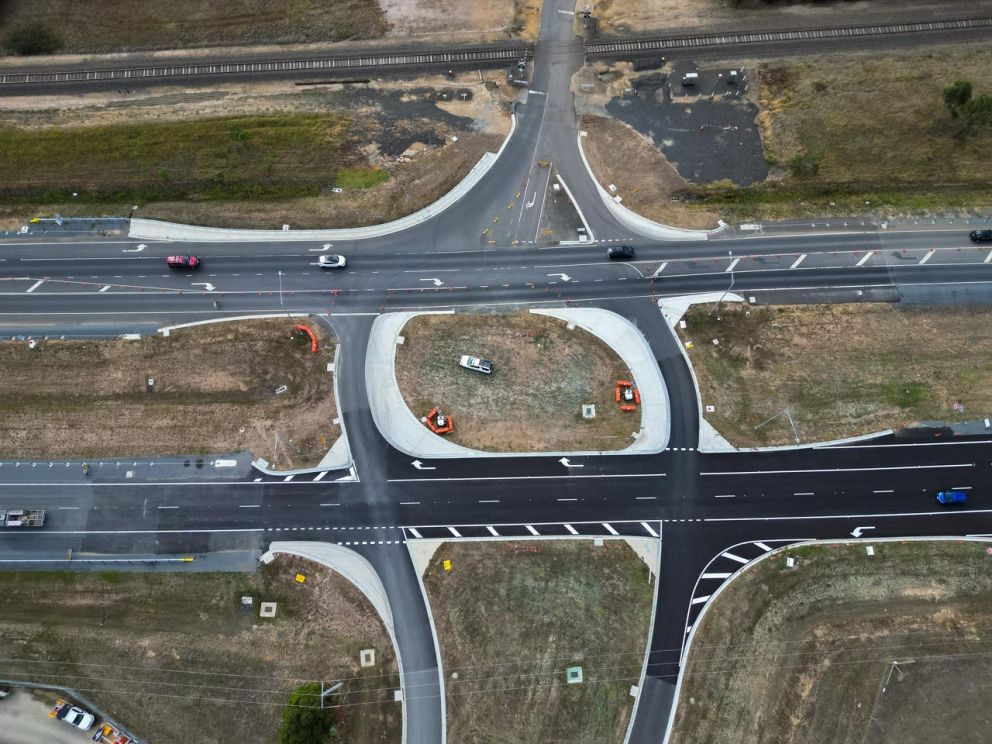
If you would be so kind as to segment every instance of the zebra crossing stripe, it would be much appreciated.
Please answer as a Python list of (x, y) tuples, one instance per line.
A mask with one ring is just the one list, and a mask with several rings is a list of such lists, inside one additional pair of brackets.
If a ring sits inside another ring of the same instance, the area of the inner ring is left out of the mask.
[(447, 527), (454, 537), (458, 538), (462, 537), (458, 530), (453, 527)]
[(610, 524), (606, 523), (602, 523), (603, 527), (611, 534), (615, 536), (618, 536), (619, 534)]
[(746, 564), (749, 562), (748, 559), (743, 558), (734, 554), (728, 552), (724, 552), (720, 556), (733, 560), (742, 564)]
[(564, 526), (570, 534), (574, 535), (578, 535), (579, 533), (569, 524), (564, 524)]
[(534, 527), (530, 525), (526, 525), (527, 530), (532, 534), (532, 535), (537, 536), (540, 534)]
[(412, 528), (409, 528), (411, 533), (413, 534), (415, 538), (421, 539), (422, 535), (416, 529), (411, 527)]
[(498, 532), (491, 526), (487, 525), (487, 528), (491, 535), (495, 537), (499, 537), (500, 536)]
[(640, 524), (652, 537), (659, 537), (658, 533), (646, 522), (642, 521)]
[(764, 551), (767, 552), (771, 551), (771, 547), (766, 544), (762, 542), (755, 542), (754, 545), (755, 545)]

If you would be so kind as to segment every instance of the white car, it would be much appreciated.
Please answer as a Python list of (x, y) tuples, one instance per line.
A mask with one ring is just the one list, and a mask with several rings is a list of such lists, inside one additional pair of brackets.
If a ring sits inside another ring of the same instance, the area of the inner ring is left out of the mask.
[(58, 718), (68, 724), (84, 731), (87, 731), (92, 728), (95, 722), (95, 718), (92, 714), (77, 707), (62, 708), (65, 712), (63, 716), (60, 710)]
[(322, 268), (344, 268), (346, 265), (346, 258), (341, 255), (330, 254), (328, 255), (321, 255), (318, 259), (318, 265)]
[(487, 374), (491, 374), (494, 368), (493, 362), (489, 360), (477, 358), (473, 356), (461, 356), (459, 364), (464, 368)]

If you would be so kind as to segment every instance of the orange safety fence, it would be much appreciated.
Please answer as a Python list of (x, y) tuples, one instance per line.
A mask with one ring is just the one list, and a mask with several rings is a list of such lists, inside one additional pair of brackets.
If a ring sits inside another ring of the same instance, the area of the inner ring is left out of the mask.
[(311, 338), (311, 349), (313, 353), (317, 353), (318, 349), (318, 341), (314, 332), (308, 327), (304, 325), (295, 325), (293, 330), (298, 330), (306, 333)]

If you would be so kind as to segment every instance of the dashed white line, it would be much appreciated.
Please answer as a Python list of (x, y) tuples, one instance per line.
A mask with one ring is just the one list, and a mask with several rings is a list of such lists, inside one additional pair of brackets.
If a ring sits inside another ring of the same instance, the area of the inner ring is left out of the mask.
[(557, 498), (556, 501), (561, 502), (574, 502), (578, 500), (577, 498)]
[(261, 505), (257, 504), (251, 504), (247, 505), (241, 504), (243, 505), (239, 505), (239, 508), (260, 508)]
[(320, 506), (323, 507), (335, 507), (340, 506), (340, 503), (321, 503)]
[(482, 504), (483, 503), (499, 503), (499, 499), (490, 499), (488, 500), (478, 500), (478, 503)]
[(418, 501), (408, 501), (404, 502), (400, 502), (400, 505), (418, 505), (422, 502)]
[(636, 499), (634, 500), (656, 500), (657, 498), (658, 497), (652, 496), (638, 496), (634, 498)]
[(878, 490), (873, 490), (874, 495), (875, 494), (881, 494), (894, 493), (894, 489), (882, 489)]
[(161, 510), (168, 509), (177, 509), (180, 507), (176, 505), (159, 505), (157, 508)]
[(931, 469), (970, 468), (975, 467), (974, 463), (958, 464), (918, 465), (869, 467), (853, 468), (834, 468), (799, 470), (775, 470), (753, 471), (724, 471), (700, 472), (700, 476), (727, 476), (750, 475), (785, 474), (808, 473), (831, 473), (885, 471), (896, 470)]
[(792, 495), (799, 496), (812, 496), (816, 494), (813, 492), (794, 492), (794, 494)]
[(721, 494), (713, 496), (716, 498), (735, 498), (735, 494)]

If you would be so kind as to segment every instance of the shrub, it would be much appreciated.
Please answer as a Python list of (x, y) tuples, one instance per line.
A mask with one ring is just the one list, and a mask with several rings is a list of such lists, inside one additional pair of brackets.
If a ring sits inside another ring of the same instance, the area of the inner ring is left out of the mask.
[(298, 686), (290, 695), (287, 706), (284, 710), (282, 721), (279, 731), (279, 744), (332, 744), (338, 740), (334, 722), (334, 709), (320, 707), (321, 684), (317, 681)]
[(5, 44), (9, 52), (18, 55), (36, 55), (53, 53), (62, 47), (62, 40), (45, 25), (40, 23), (27, 24), (11, 31), (6, 40)]

